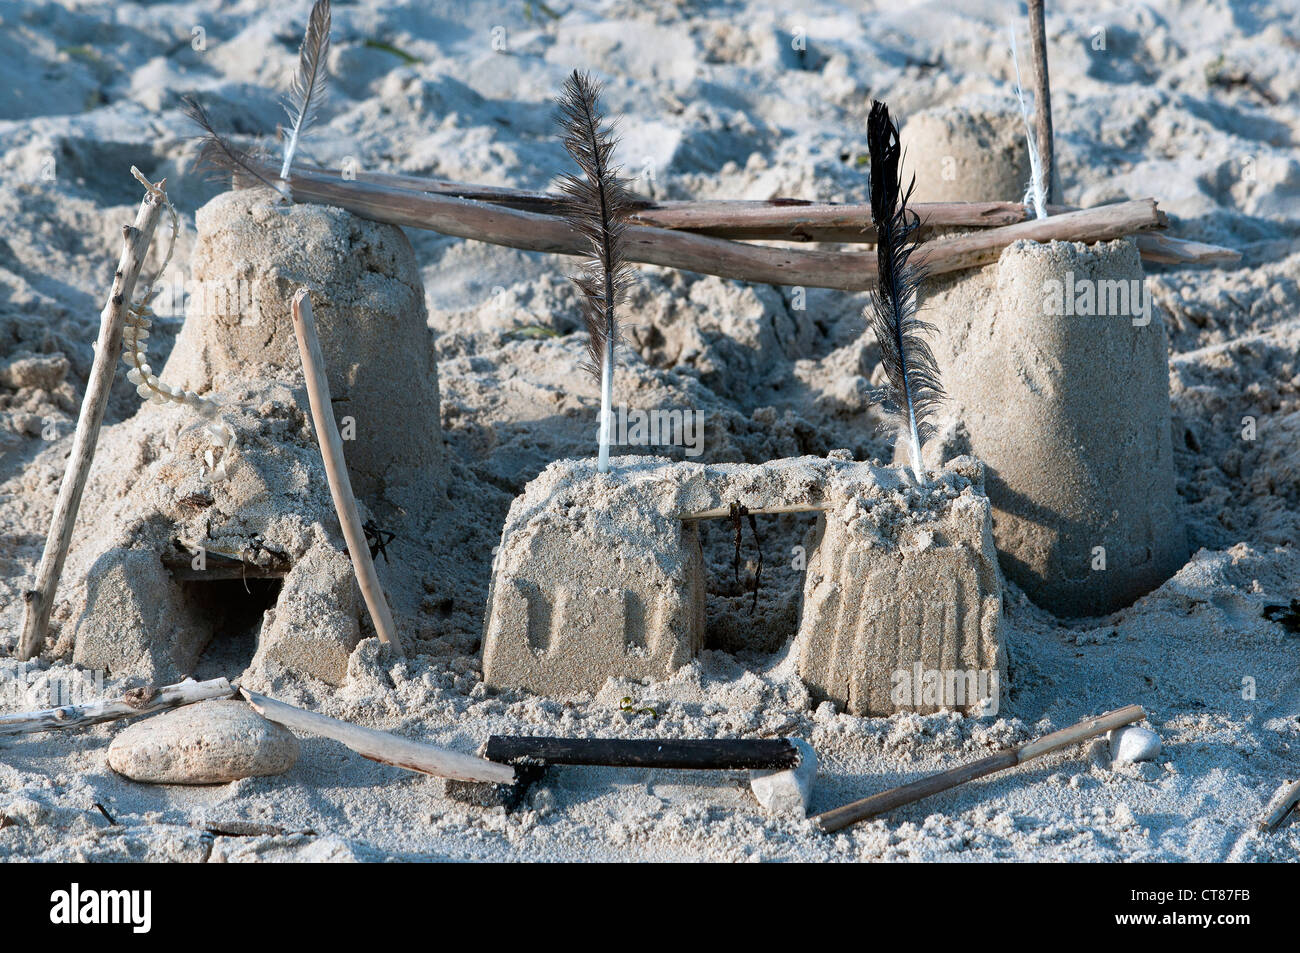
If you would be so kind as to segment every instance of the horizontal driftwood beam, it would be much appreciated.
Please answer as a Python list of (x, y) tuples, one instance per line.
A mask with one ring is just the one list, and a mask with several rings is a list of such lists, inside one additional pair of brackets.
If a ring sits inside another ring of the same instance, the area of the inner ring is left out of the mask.
[(492, 761), (509, 764), (521, 761), (551, 765), (568, 765), (718, 770), (781, 770), (797, 766), (801, 760), (799, 750), (786, 739), (638, 739), (564, 738), (541, 736), (493, 736), (482, 748), (483, 756)]
[[(345, 180), (313, 171), (300, 171), (291, 176), (290, 185), (295, 201), (337, 206), (374, 220), (534, 251), (573, 255), (587, 254), (586, 242), (561, 218), (463, 199), (399, 189), (379, 184)], [(624, 233), (629, 260), (751, 282), (857, 291), (873, 288), (876, 274), (874, 254), (754, 245), (667, 229), (631, 226)], [(1019, 239), (1097, 242), (1160, 226), (1161, 219), (1154, 200), (1142, 199), (994, 228), (923, 243), (914, 258), (934, 275), (977, 266), (996, 260), (1002, 248)]]
[(513, 768), (480, 758), (418, 742), (392, 733), (360, 726), (292, 706), (241, 688), (241, 694), (258, 713), (267, 719), (288, 728), (336, 740), (367, 759), (417, 772), (457, 780), (513, 784), (516, 780)]
[[(290, 187), (294, 201), (336, 206), (373, 220), (537, 252), (571, 255), (589, 254), (588, 242), (562, 218), (449, 196), (400, 189), (370, 182), (352, 181), (300, 169), (291, 175)], [(818, 250), (752, 245), (686, 232), (632, 225), (624, 231), (626, 256), (631, 261), (758, 283), (863, 290), (874, 285), (874, 256)]]
[(81, 705), (71, 705), (34, 712), (0, 715), (0, 735), (13, 735), (80, 727), (107, 721), (134, 717), (212, 699), (225, 698), (234, 695), (234, 689), (224, 677), (202, 682), (187, 681), (157, 689), (148, 688), (132, 690), (119, 698), (97, 701)]
[[(776, 240), (802, 242), (875, 243), (869, 204), (837, 204), (785, 198), (754, 200), (655, 201), (643, 198), (634, 200), (633, 223), (737, 240)], [(355, 180), (489, 203), (553, 216), (562, 214), (562, 199), (550, 193), (495, 186), (472, 185), (410, 175), (386, 173), (357, 173)], [(911, 207), (919, 216), (923, 239), (936, 229), (988, 228), (1028, 221), (1034, 217), (1030, 206), (1017, 202), (914, 203)], [(1230, 264), (1242, 257), (1235, 249), (1150, 232), (1136, 238), (1143, 260), (1174, 264)], [(1075, 207), (1049, 206), (1052, 215), (1079, 210)], [(338, 176), (337, 170), (321, 170), (326, 174)]]

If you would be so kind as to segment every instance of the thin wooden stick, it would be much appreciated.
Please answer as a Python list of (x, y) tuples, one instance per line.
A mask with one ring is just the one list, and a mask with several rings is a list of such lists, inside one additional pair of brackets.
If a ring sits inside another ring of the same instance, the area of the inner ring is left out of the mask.
[[(875, 243), (875, 232), (870, 220), (870, 205), (823, 203), (785, 198), (765, 200), (634, 201), (631, 221), (635, 224), (736, 240), (780, 240), (797, 242)], [(560, 197), (549, 193), (494, 186), (473, 185), (392, 173), (355, 173), (355, 180), (396, 189), (437, 194), (552, 216), (563, 215)], [(1017, 202), (943, 203), (918, 203), (911, 208), (919, 214), (922, 234), (950, 228), (992, 228), (1033, 219), (1031, 207)], [(1152, 233), (1138, 235), (1139, 250), (1145, 260), (1177, 264), (1226, 264), (1240, 260), (1240, 252), (1224, 247)], [(426, 227), (402, 215), (399, 199), (394, 198), (394, 207), (383, 209), (376, 220), (414, 227)], [(313, 170), (347, 183), (337, 170)], [(1050, 214), (1080, 210), (1074, 207), (1052, 206)], [(266, 166), (266, 174), (273, 177), (275, 172)]]
[(678, 739), (561, 738), (546, 736), (506, 736), (491, 735), (482, 749), (483, 756), (494, 762), (510, 764), (520, 761), (557, 765), (601, 766), (709, 770), (782, 770), (796, 767), (800, 762), (800, 751), (786, 738), (750, 739)]
[(812, 821), (824, 832), (832, 832), (986, 775), (1018, 765), (1056, 750), (1075, 744), (1146, 717), (1141, 705), (1131, 705), (1082, 722), (1029, 743), (1001, 751), (980, 760), (940, 773), (924, 777), (905, 785), (876, 794), (815, 816)]
[[(292, 174), (290, 182), (294, 201), (340, 207), (368, 219), (538, 252), (581, 256), (589, 253), (589, 245), (563, 218), (435, 194), (394, 188), (373, 183), (343, 180), (301, 169)], [(861, 290), (874, 284), (874, 255), (743, 244), (688, 232), (632, 225), (624, 229), (626, 255), (631, 261), (758, 283)]]
[(1060, 190), (1055, 169), (1049, 74), (1046, 41), (1044, 0), (1027, 0), (1030, 25), (1031, 50), (1035, 73), (1035, 121), (1038, 150), (1041, 158), (1047, 201), (1051, 203), (1058, 202)]
[(44, 647), (55, 594), (70, 546), (77, 515), (120, 356), (125, 314), (131, 300), (158, 222), (166, 203), (163, 180), (146, 191), (133, 225), (123, 227), (123, 247), (107, 302), (102, 310), (93, 363), (74, 436), (73, 445), (56, 504), (33, 589), (25, 592), (24, 618), (17, 651), (18, 660), (27, 661), (40, 653)]
[(381, 588), (359, 516), (346, 465), (341, 438), (334, 419), (328, 382), (324, 368), (324, 361), (311, 309), (308, 289), (300, 287), (292, 300), (293, 323), (303, 368), (312, 416), (331, 494), (359, 585), (377, 634), (399, 657), (405, 653), (397, 635), (390, 608)]
[(1284, 785), (1271, 804), (1268, 812), (1258, 825), (1259, 830), (1264, 831), (1272, 830), (1281, 824), (1286, 817), (1300, 801), (1300, 780), (1288, 785)]
[(414, 741), (392, 733), (358, 726), (314, 712), (303, 710), (241, 688), (241, 694), (256, 711), (266, 719), (291, 729), (336, 740), (367, 759), (425, 774), (457, 780), (512, 784), (517, 780), (515, 770), (510, 766)]
[(1016, 240), (1026, 239), (1038, 242), (1062, 241), (1091, 243), (1111, 240), (1135, 234), (1145, 229), (1159, 227), (1160, 217), (1155, 201), (1150, 198), (1130, 201), (1031, 220), (1021, 223), (923, 243), (918, 248), (913, 257), (915, 264), (926, 267), (928, 274), (940, 274), (977, 266), (996, 261), (1002, 250)]
[(235, 691), (225, 677), (202, 682), (190, 680), (156, 689), (135, 689), (116, 699), (101, 700), (83, 705), (71, 705), (34, 712), (0, 715), (0, 736), (24, 734), (81, 727), (112, 720), (134, 717), (212, 699), (229, 698)]

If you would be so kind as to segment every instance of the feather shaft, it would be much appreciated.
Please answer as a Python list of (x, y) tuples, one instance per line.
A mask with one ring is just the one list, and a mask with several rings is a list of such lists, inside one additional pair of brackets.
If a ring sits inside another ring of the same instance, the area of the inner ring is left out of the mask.
[(873, 222), (877, 231), (877, 284), (872, 293), (870, 322), (881, 349), (881, 359), (889, 385), (885, 392), (894, 422), (907, 440), (912, 468), (918, 482), (925, 484), (925, 471), (921, 451), (923, 443), (934, 430), (928, 419), (935, 405), (944, 398), (937, 366), (924, 335), (934, 328), (917, 317), (917, 292), (925, 274), (909, 261), (918, 241), (919, 219), (907, 206), (913, 185), (903, 191), (899, 175), (901, 149), (897, 130), (884, 103), (875, 101), (868, 118), (868, 144), (870, 155), (870, 186)]

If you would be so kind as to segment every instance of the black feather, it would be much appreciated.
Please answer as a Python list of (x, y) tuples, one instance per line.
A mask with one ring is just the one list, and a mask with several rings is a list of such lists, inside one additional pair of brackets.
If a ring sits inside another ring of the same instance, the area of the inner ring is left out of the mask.
[(282, 186), (273, 181), (256, 168), (256, 163), (250, 154), (234, 146), (217, 132), (201, 104), (193, 98), (187, 96), (182, 98), (185, 114), (204, 131), (198, 167), (218, 175), (257, 181), (283, 194), (284, 190)]
[[(917, 292), (926, 274), (909, 261), (918, 244), (919, 217), (907, 207), (915, 180), (903, 191), (899, 175), (901, 152), (898, 132), (884, 103), (874, 101), (868, 118), (868, 145), (870, 156), (870, 188), (873, 223), (877, 231), (878, 283), (873, 291), (870, 321), (881, 348), (882, 362), (889, 384), (886, 395), (893, 415), (915, 451), (933, 434), (932, 413), (944, 397), (936, 362), (924, 336), (935, 328), (917, 317)], [(912, 467), (920, 479), (924, 469), (913, 451)]]
[(603, 364), (619, 341), (617, 306), (624, 301), (633, 276), (624, 254), (624, 229), (633, 201), (617, 169), (610, 164), (617, 139), (599, 112), (600, 86), (587, 75), (576, 70), (566, 80), (559, 104), (564, 146), (583, 174), (564, 174), (558, 186), (563, 197), (564, 214), (571, 226), (590, 243), (590, 253), (582, 274), (570, 278), (580, 291), (583, 317), (590, 336), (588, 369), (599, 381)]

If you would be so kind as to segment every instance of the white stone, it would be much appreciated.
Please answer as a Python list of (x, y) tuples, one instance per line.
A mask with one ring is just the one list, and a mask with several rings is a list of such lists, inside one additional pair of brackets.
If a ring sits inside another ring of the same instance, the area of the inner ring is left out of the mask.
[(191, 705), (131, 725), (115, 737), (108, 750), (108, 765), (115, 771), (138, 782), (166, 784), (219, 784), (250, 777), (274, 775), (287, 771), (298, 761), (299, 743), (291, 732), (262, 718), (244, 702), (235, 700), (214, 700)]
[(796, 767), (780, 771), (751, 773), (751, 789), (759, 803), (769, 814), (792, 814), (804, 818), (808, 809), (817, 772), (817, 757), (813, 748), (802, 739), (788, 739), (800, 751), (800, 762)]
[(1132, 726), (1127, 726), (1108, 733), (1113, 762), (1118, 763), (1134, 763), (1154, 760), (1162, 753), (1162, 744), (1158, 735), (1150, 729)]

